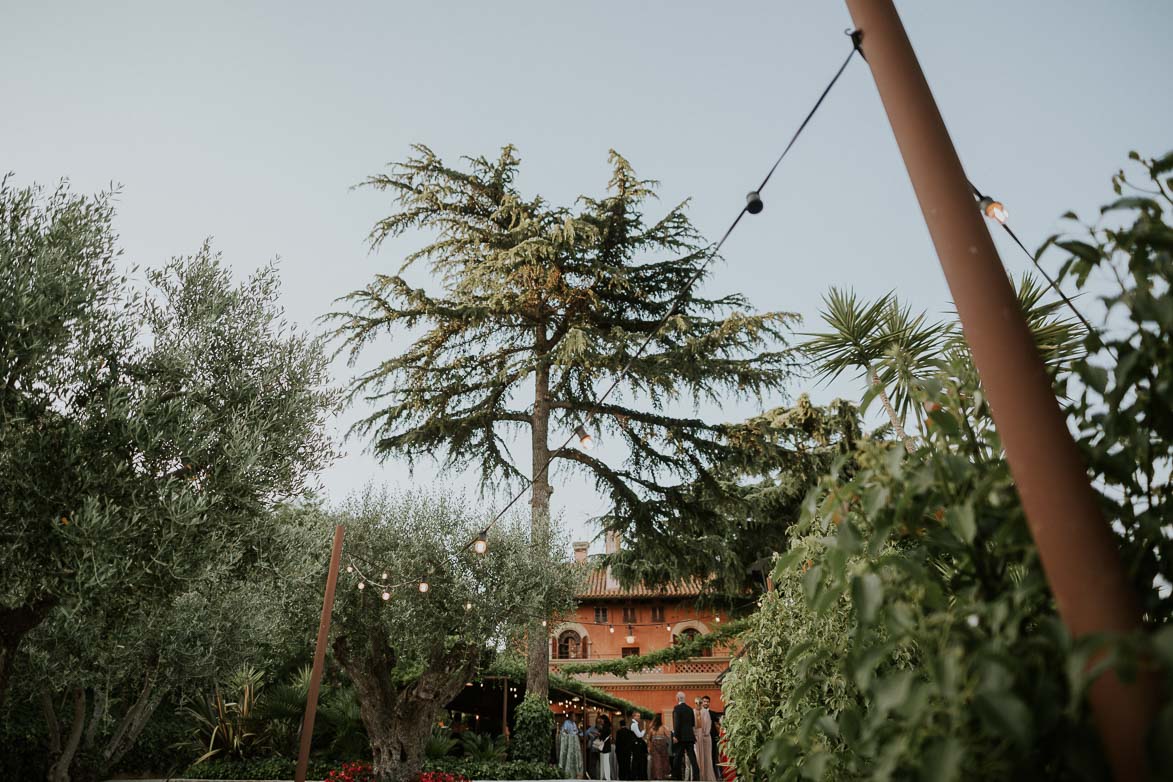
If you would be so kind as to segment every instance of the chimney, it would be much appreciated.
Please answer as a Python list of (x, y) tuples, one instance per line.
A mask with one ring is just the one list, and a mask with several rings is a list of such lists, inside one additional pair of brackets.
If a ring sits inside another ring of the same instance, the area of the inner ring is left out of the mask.
[(613, 554), (618, 552), (620, 548), (620, 536), (618, 533), (611, 531), (607, 531), (605, 535), (605, 554)]
[(582, 563), (586, 562), (588, 554), (589, 543), (585, 541), (577, 541), (572, 543), (572, 545), (574, 556), (574, 561), (577, 563)]

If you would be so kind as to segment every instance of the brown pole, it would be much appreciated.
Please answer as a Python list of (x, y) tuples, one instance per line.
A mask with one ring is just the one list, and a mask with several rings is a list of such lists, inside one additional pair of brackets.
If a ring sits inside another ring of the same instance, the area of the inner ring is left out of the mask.
[[(869, 64), (951, 292), (1002, 443), (1047, 578), (1063, 620), (1074, 638), (1091, 633), (1129, 633), (1142, 628), (1139, 606), (1123, 570), (1116, 545), (1090, 485), (1085, 466), (1066, 425), (1015, 294), (973, 198), (968, 181), (892, 0), (845, 0), (857, 29), (862, 32), (862, 51)], [(1098, 728), (1117, 781), (1147, 779), (1144, 742), (1156, 708), (1156, 688), (1144, 682), (1125, 683), (1112, 672), (1097, 679), (1089, 695)]]
[(300, 738), (299, 756), (295, 774), (295, 782), (305, 782), (308, 768), (308, 763), (324, 661), (342, 549), (345, 529), (343, 525), (336, 525), (322, 611), (318, 633), (310, 683)]

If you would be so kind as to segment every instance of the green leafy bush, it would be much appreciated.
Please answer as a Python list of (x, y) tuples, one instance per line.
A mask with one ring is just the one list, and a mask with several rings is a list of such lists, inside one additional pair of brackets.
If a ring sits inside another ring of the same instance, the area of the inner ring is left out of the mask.
[(507, 746), (505, 737), (471, 732), (461, 733), (460, 742), (464, 757), (475, 761), (494, 762), (505, 761), (507, 754)]
[(463, 776), (473, 780), (524, 780), (561, 779), (565, 776), (558, 766), (540, 762), (530, 762), (517, 760), (489, 762), (450, 757), (441, 759), (427, 759), (424, 764), (424, 771), (444, 772)]
[(547, 763), (551, 757), (554, 727), (554, 719), (546, 700), (528, 693), (515, 711), (515, 726), (511, 737), (510, 748), (511, 759), (539, 763)]
[[(808, 497), (785, 554), (775, 561), (775, 592), (766, 596), (744, 639), (746, 652), (725, 680), (727, 749), (744, 780), (835, 779), (1107, 779), (1109, 774), (1085, 698), (1090, 681), (1110, 669), (1128, 681), (1145, 659), (1173, 672), (1173, 633), (1167, 579), (1171, 551), (1173, 435), (1173, 296), (1173, 231), (1167, 222), (1173, 180), (1157, 181), (1173, 170), (1173, 156), (1143, 162), (1154, 183), (1153, 198), (1125, 197), (1103, 211), (1133, 210), (1136, 222), (1118, 227), (1087, 226), (1088, 240), (1053, 240), (1073, 257), (1062, 271), (1082, 287), (1096, 267), (1117, 281), (1118, 289), (1102, 299), (1114, 316), (1103, 334), (1087, 334), (1084, 356), (1072, 356), (1068, 326), (1056, 320), (1056, 305), (1042, 305), (1039, 290), (1021, 298), (1041, 351), (1049, 358), (1076, 431), (1143, 610), (1147, 633), (1139, 637), (1070, 639), (1059, 620), (976, 373), (956, 329), (937, 330), (924, 347), (931, 359), (908, 355), (909, 336), (934, 327), (900, 330), (903, 346), (892, 344), (866, 355), (869, 396), (891, 393), (888, 411), (910, 410), (916, 415), (901, 443), (867, 442), (838, 464)], [(1155, 778), (1171, 778), (1168, 735), (1173, 735), (1173, 706), (1166, 703), (1149, 738)], [(819, 335), (829, 355), (842, 356), (828, 335)], [(1098, 653), (1106, 654), (1092, 669), (1087, 663)]]
[[(271, 780), (294, 779), (297, 763), (296, 758), (270, 757), (244, 760), (212, 759), (187, 768), (181, 776), (185, 778), (215, 780)], [(323, 779), (337, 764), (317, 759), (310, 759), (307, 779)]]

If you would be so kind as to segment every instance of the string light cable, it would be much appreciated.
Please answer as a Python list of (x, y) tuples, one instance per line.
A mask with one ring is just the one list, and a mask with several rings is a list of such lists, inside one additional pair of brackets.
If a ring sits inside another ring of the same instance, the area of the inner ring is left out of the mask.
[(990, 196), (985, 194), (971, 182), (969, 183), (980, 209), (984, 215), (998, 224), (1023, 252), (1046, 281), (1051, 289), (1057, 294), (1090, 334), (1097, 333), (1090, 323), (1042, 266), (1039, 262), (1035, 254), (1028, 249), (1013, 230), (1008, 223), (1009, 217), (1008, 212), (1003, 204)]

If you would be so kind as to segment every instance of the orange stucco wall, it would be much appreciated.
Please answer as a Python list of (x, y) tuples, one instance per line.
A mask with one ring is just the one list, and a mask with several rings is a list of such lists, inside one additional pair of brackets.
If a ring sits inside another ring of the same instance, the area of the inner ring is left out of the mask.
[[(692, 627), (703, 633), (719, 628), (720, 624), (712, 611), (697, 611), (692, 599), (625, 600), (580, 598), (580, 603), (574, 615), (556, 629), (551, 637), (551, 663), (558, 665), (558, 638), (567, 628), (587, 633), (587, 659), (594, 660), (620, 658), (625, 647), (637, 648), (642, 655), (671, 646), (676, 633)], [(728, 667), (728, 649), (714, 648), (712, 658), (698, 658), (706, 672), (700, 675), (687, 669), (698, 667), (683, 663), (667, 665), (653, 676), (634, 675), (620, 682), (604, 683), (594, 677), (585, 679), (590, 684), (653, 712), (669, 715), (676, 702), (676, 692), (683, 691), (690, 706), (700, 696), (709, 695), (714, 710), (723, 710), (720, 689), (715, 682), (717, 675)], [(632, 643), (627, 642), (628, 628), (623, 613), (625, 605), (635, 611)], [(595, 607), (607, 607), (608, 614), (606, 623), (596, 623)], [(663, 607), (663, 622), (652, 623), (652, 606)], [(678, 668), (685, 668), (684, 675), (678, 675)], [(581, 650), (576, 659), (583, 659)]]

